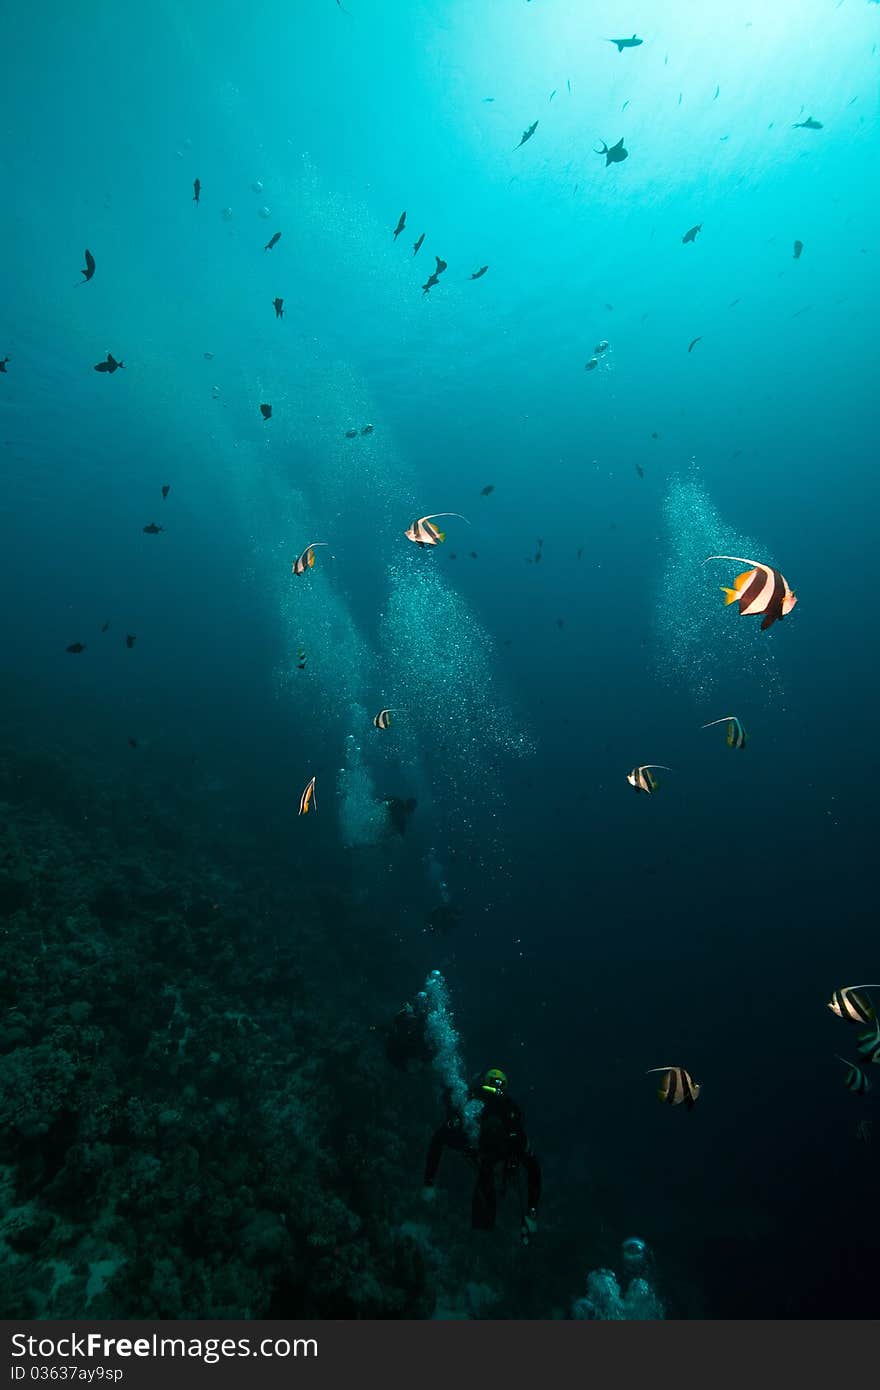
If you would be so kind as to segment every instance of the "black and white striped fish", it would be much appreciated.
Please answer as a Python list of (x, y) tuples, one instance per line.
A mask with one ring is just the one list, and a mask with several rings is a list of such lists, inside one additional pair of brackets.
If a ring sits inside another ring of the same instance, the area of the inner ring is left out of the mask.
[(868, 989), (880, 987), (876, 985), (842, 987), (834, 991), (828, 1005), (829, 1009), (838, 1017), (849, 1022), (862, 1025), (868, 1025), (875, 1021), (876, 1014), (869, 997), (862, 992)]
[(382, 730), (387, 730), (392, 722), (390, 715), (403, 707), (397, 707), (395, 708), (384, 708), (373, 718), (373, 723), (376, 728)]
[(313, 567), (315, 563), (315, 558), (314, 551), (317, 546), (325, 546), (329, 543), (310, 543), (301, 553), (293, 563), (292, 568), (292, 573), (298, 576), (302, 575), (307, 569)]
[(683, 1103), (691, 1110), (700, 1094), (701, 1086), (693, 1081), (689, 1073), (681, 1067), (661, 1067), (652, 1069), (647, 1074), (663, 1071), (664, 1074), (657, 1092), (657, 1097), (661, 1102), (676, 1105)]
[(703, 729), (723, 723), (728, 723), (727, 736), (727, 743), (730, 748), (745, 748), (747, 741), (747, 736), (739, 719), (735, 716), (731, 715), (710, 722), (701, 726)]
[(711, 555), (704, 563), (713, 560), (730, 560), (750, 567), (736, 578), (732, 588), (721, 587), (726, 596), (726, 606), (738, 601), (740, 615), (764, 615), (760, 630), (766, 630), (776, 621), (780, 621), (792, 611), (797, 599), (781, 572), (766, 564), (728, 555)]
[(849, 1068), (844, 1081), (845, 1087), (852, 1093), (858, 1095), (865, 1095), (871, 1088), (871, 1083), (862, 1069), (854, 1064), (837, 1055), (837, 1059)]
[(433, 525), (433, 520), (439, 517), (452, 516), (464, 520), (469, 524), (466, 518), (457, 513), (448, 512), (428, 515), (414, 520), (404, 534), (412, 541), (421, 547), (437, 545), (445, 540), (445, 533)]
[(875, 1030), (859, 1034), (857, 1042), (857, 1049), (861, 1058), (871, 1063), (880, 1065), (880, 1020), (875, 1020)]
[(316, 810), (315, 787), (316, 777), (313, 776), (305, 788), (300, 798), (298, 816), (307, 815), (312, 808)]
[(652, 795), (660, 785), (650, 769), (672, 770), (664, 765), (642, 765), (631, 770), (627, 775), (627, 780), (637, 793), (642, 792)]

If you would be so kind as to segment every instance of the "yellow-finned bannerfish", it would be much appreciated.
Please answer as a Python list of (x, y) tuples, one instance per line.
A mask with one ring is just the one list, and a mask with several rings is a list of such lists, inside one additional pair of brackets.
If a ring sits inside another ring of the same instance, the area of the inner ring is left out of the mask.
[(414, 520), (405, 532), (406, 537), (421, 547), (437, 545), (445, 540), (445, 533), (432, 524), (434, 519), (447, 516), (456, 517), (470, 523), (468, 519), (457, 513), (448, 512), (432, 514)]
[(313, 807), (316, 811), (315, 787), (316, 777), (313, 776), (305, 788), (300, 798), (298, 815), (307, 815)]
[(373, 725), (378, 729), (383, 730), (387, 730), (392, 722), (390, 715), (405, 707), (396, 707), (394, 708), (383, 708), (373, 719)]
[(738, 717), (731, 715), (714, 720), (700, 727), (704, 729), (723, 723), (728, 723), (727, 736), (727, 743), (729, 747), (741, 749), (745, 747), (747, 742), (747, 735)]
[(791, 612), (798, 600), (781, 572), (766, 564), (739, 557), (724, 555), (711, 555), (704, 563), (714, 560), (728, 560), (743, 564), (750, 567), (734, 579), (732, 588), (722, 587), (727, 605), (738, 602), (740, 615), (764, 615), (760, 630), (766, 630), (776, 621), (780, 621)]
[(292, 573), (298, 576), (302, 575), (308, 569), (314, 567), (315, 561), (314, 551), (317, 546), (326, 546), (328, 543), (315, 542), (308, 545), (294, 561), (292, 565)]
[(862, 992), (872, 988), (880, 988), (878, 985), (846, 986), (835, 990), (827, 1006), (836, 1016), (848, 1022), (860, 1025), (869, 1025), (876, 1020), (876, 1013), (871, 1000)]
[(660, 782), (653, 776), (652, 769), (673, 770), (663, 765), (642, 765), (631, 770), (627, 775), (627, 780), (637, 793), (642, 792), (652, 795), (657, 789)]
[(865, 1095), (871, 1088), (871, 1083), (862, 1069), (836, 1054), (837, 1060), (841, 1061), (848, 1069), (844, 1082), (845, 1088), (855, 1095)]
[(682, 1067), (660, 1067), (649, 1070), (647, 1074), (662, 1072), (663, 1076), (657, 1092), (657, 1099), (672, 1106), (684, 1103), (688, 1109), (692, 1109), (701, 1091), (701, 1085), (694, 1082), (689, 1073)]

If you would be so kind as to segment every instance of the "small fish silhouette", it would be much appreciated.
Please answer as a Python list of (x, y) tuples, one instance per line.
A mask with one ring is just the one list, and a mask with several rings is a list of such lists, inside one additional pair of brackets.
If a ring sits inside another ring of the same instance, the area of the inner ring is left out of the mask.
[(274, 233), (264, 248), (264, 252), (274, 248), (277, 244), (281, 237), (282, 233), (279, 231)]
[(199, 178), (196, 178), (193, 183), (193, 201), (198, 205), (200, 201), (201, 184)]
[(697, 235), (702, 229), (702, 224), (697, 224), (689, 229), (682, 237), (682, 244), (694, 243)]
[(624, 49), (640, 46), (644, 41), (634, 34), (629, 38), (616, 38), (606, 40), (616, 45), (619, 53), (622, 53)]
[(518, 149), (533, 137), (539, 123), (537, 120), (523, 132), (521, 139), (518, 145), (513, 148)]
[(606, 169), (610, 164), (621, 162), (628, 157), (628, 152), (624, 147), (624, 143), (623, 138), (613, 146), (609, 148), (605, 142), (602, 142), (602, 148), (593, 152), (599, 154), (604, 154), (606, 158)]

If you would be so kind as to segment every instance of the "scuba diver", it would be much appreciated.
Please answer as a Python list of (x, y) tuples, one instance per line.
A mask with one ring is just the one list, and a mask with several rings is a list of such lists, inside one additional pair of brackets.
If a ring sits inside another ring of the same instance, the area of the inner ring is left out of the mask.
[[(524, 1245), (537, 1230), (537, 1211), (541, 1193), (541, 1167), (530, 1146), (525, 1132), (523, 1114), (519, 1106), (507, 1093), (507, 1077), (501, 1069), (491, 1068), (470, 1086), (468, 1097), (481, 1102), (476, 1145), (471, 1143), (465, 1133), (461, 1115), (452, 1108), (447, 1094), (448, 1116), (432, 1137), (427, 1154), (424, 1175), (423, 1198), (430, 1203), (436, 1194), (434, 1184), (444, 1148), (448, 1147), (464, 1154), (476, 1169), (477, 1176), (472, 1201), (472, 1228), (483, 1230), (494, 1230), (497, 1204), (496, 1170), (500, 1170), (502, 1196), (512, 1181), (516, 1186), (520, 1201), (521, 1238)], [(527, 1193), (524, 1207), (520, 1177), (521, 1167), (526, 1171)]]
[(419, 991), (412, 1003), (407, 1002), (394, 1016), (386, 1031), (385, 1054), (390, 1064), (404, 1071), (418, 1070), (433, 1060), (436, 1050), (427, 1036), (428, 996), (424, 991)]

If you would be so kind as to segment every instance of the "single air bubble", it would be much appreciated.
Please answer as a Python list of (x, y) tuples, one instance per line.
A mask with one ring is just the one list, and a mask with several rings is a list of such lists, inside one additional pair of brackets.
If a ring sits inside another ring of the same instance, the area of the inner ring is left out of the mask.
[(257, 180), (252, 183), (251, 188), (253, 192), (258, 194), (262, 192), (264, 187), (262, 180)]
[(224, 221), (230, 221), (233, 216), (233, 211), (231, 207), (224, 207), (221, 212), (221, 216)]
[(648, 1248), (645, 1241), (637, 1237), (630, 1237), (623, 1241), (621, 1248), (623, 1262), (628, 1271), (633, 1271), (643, 1264), (648, 1254)]
[(259, 210), (259, 217), (265, 220), (271, 217), (271, 209), (266, 206), (261, 206)]

